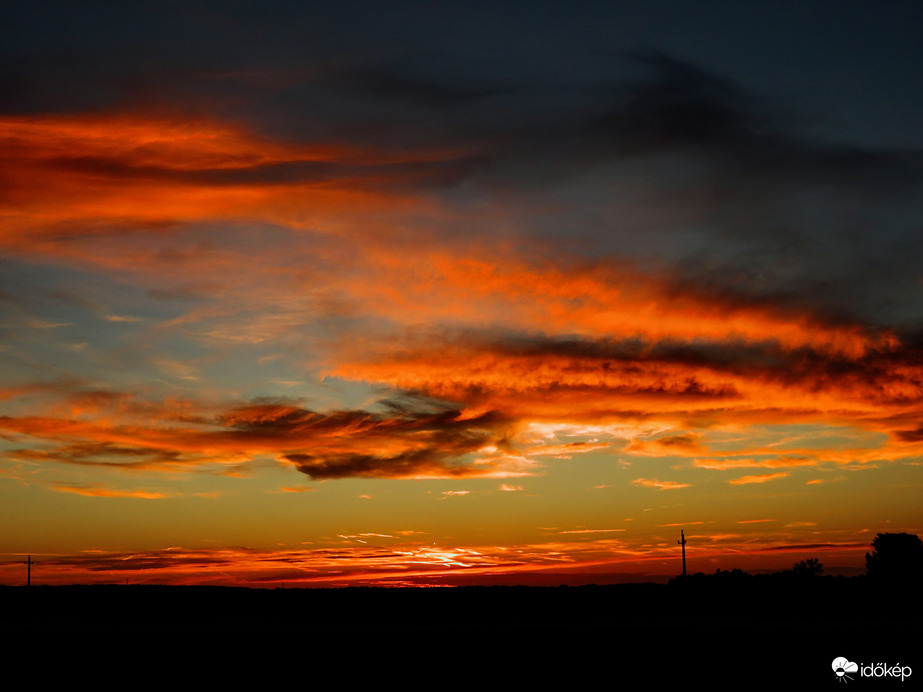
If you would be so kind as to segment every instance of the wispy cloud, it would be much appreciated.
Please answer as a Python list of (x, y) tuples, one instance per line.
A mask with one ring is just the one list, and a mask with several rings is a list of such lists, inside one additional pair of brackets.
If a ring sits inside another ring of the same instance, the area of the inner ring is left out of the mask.
[(674, 481), (661, 481), (655, 478), (655, 479), (638, 478), (633, 481), (633, 484), (645, 487), (655, 488), (661, 490), (668, 490), (685, 488), (690, 487), (690, 484), (682, 483)]
[(139, 490), (120, 490), (98, 486), (86, 486), (59, 484), (55, 484), (50, 487), (57, 491), (77, 494), (92, 497), (117, 498), (160, 499), (167, 497), (164, 493)]
[(776, 473), (762, 474), (744, 476), (734, 479), (729, 480), (728, 482), (733, 485), (737, 485), (761, 483), (788, 477), (790, 474), (786, 472), (780, 472)]

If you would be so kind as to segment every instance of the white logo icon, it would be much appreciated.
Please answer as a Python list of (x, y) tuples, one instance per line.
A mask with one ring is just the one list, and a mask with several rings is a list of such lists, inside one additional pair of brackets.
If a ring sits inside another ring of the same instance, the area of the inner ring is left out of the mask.
[(832, 668), (837, 677), (838, 681), (847, 682), (852, 679), (847, 673), (857, 673), (859, 668), (857, 663), (848, 661), (845, 657), (838, 657), (832, 661)]

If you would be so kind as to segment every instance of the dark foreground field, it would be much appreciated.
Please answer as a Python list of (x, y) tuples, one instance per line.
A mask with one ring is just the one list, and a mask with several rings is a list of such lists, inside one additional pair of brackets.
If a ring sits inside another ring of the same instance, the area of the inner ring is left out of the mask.
[(662, 682), (708, 682), (723, 690), (735, 680), (743, 690), (753, 682), (794, 685), (796, 689), (837, 683), (829, 663), (840, 655), (852, 661), (910, 665), (919, 683), (923, 681), (922, 602), (911, 586), (885, 588), (862, 578), (824, 577), (797, 583), (749, 580), (745, 583), (713, 578), (671, 583), (568, 587), (479, 587), (412, 589), (359, 588), (262, 590), (212, 587), (142, 586), (0, 587), (6, 662), (45, 661), (51, 670), (75, 666), (86, 674), (128, 673), (157, 676), (171, 670), (202, 679), (257, 673), (271, 677), (294, 672), (312, 687), (322, 686), (316, 676), (333, 673), (339, 686), (353, 680), (418, 680), (435, 675), (466, 682), (517, 683), (568, 680), (573, 688), (588, 685), (635, 689), (660, 688)]

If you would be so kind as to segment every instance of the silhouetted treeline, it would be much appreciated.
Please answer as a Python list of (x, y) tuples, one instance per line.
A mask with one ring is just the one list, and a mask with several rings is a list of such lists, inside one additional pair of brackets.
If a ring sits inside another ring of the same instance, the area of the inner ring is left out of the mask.
[[(827, 621), (868, 618), (869, 611), (856, 612), (862, 604), (888, 597), (914, 597), (901, 605), (900, 616), (920, 609), (916, 588), (881, 590), (877, 582), (867, 577), (824, 576), (807, 578), (792, 572), (752, 575), (737, 569), (677, 577), (668, 584), (655, 583), (560, 587), (469, 586), (448, 588), (409, 588), (353, 587), (330, 589), (259, 589), (195, 586), (56, 586), (0, 587), (0, 603), (6, 620), (33, 627), (71, 625), (88, 629), (118, 626), (130, 629), (202, 629), (246, 627), (254, 624), (283, 629), (356, 630), (436, 630), (489, 626), (510, 629), (539, 627), (600, 626), (623, 623), (656, 624), (694, 618), (701, 621), (759, 621), (767, 615), (794, 620), (813, 619), (819, 611)], [(880, 615), (884, 620), (899, 612), (889, 608)]]
[(683, 668), (657, 669), (665, 657), (677, 656), (690, 671), (705, 672), (714, 682), (752, 673), (753, 661), (769, 661), (760, 671), (761, 678), (783, 681), (803, 672), (802, 682), (825, 684), (832, 658), (848, 654), (862, 660), (912, 660), (923, 619), (923, 608), (915, 589), (881, 590), (871, 578), (831, 576), (803, 579), (780, 575), (750, 575), (734, 570), (677, 579), (668, 584), (630, 584), (566, 587), (517, 587), (266, 589), (190, 586), (65, 586), (0, 587), (0, 633), (7, 642), (7, 658), (38, 652), (52, 660), (144, 671), (163, 660), (218, 667), (223, 671), (295, 662), (314, 668), (335, 666), (350, 678), (385, 671), (453, 670), (457, 675), (475, 670), (501, 681), (541, 680), (545, 670), (576, 675), (608, 665), (618, 680), (624, 667), (637, 666), (680, 681), (687, 679)]
[[(923, 542), (916, 534), (904, 533), (878, 533), (871, 543), (871, 552), (866, 553), (867, 574), (857, 578), (867, 577), (874, 581), (875, 588), (889, 588), (905, 586), (918, 587), (923, 579)], [(698, 573), (676, 577), (670, 583), (702, 583), (707, 580), (718, 580), (724, 585), (742, 585), (751, 580), (764, 588), (772, 584), (776, 588), (783, 586), (806, 586), (824, 575), (824, 567), (818, 558), (809, 558), (794, 564), (791, 569), (767, 574), (751, 574), (738, 569), (726, 570), (718, 569), (712, 574)], [(831, 583), (829, 576), (826, 585)]]
[(866, 564), (868, 577), (880, 581), (903, 581), (919, 583), (923, 576), (923, 542), (917, 535), (906, 533), (879, 533), (871, 543), (872, 552), (866, 553)]

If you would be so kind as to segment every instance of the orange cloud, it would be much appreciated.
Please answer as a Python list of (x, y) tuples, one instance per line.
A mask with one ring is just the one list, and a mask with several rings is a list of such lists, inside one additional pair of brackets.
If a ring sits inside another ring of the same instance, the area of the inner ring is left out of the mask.
[(434, 151), (387, 153), (343, 145), (308, 145), (262, 139), (236, 126), (210, 121), (155, 118), (126, 114), (101, 113), (92, 115), (15, 117), (0, 117), (0, 171), (3, 175), (3, 230), (0, 240), (9, 246), (31, 247), (70, 228), (83, 235), (95, 224), (119, 223), (145, 226), (210, 219), (259, 219), (334, 231), (336, 215), (354, 217), (360, 212), (408, 207), (394, 189), (384, 194), (379, 188), (390, 183), (395, 189), (416, 177), (425, 176), (433, 163), (457, 160), (464, 155), (456, 151)]
[(661, 481), (657, 479), (651, 479), (639, 478), (632, 481), (634, 485), (656, 488), (662, 490), (679, 489), (689, 487), (691, 485), (672, 481)]
[(788, 477), (790, 474), (786, 472), (777, 472), (779, 473), (761, 474), (744, 476), (739, 478), (730, 480), (729, 483), (735, 485), (759, 483), (762, 483), (782, 478)]
[[(627, 420), (658, 422), (678, 431), (674, 436), (633, 441), (624, 451), (629, 454), (702, 456), (705, 451), (695, 429), (717, 425), (812, 423), (886, 432), (890, 440), (876, 449), (787, 449), (784, 454), (768, 448), (754, 448), (748, 453), (777, 459), (752, 462), (756, 465), (796, 466), (827, 462), (842, 463), (919, 455), (923, 449), (923, 426), (917, 405), (923, 392), (923, 371), (917, 348), (887, 334), (866, 333), (858, 327), (830, 327), (803, 316), (774, 315), (767, 309), (752, 312), (748, 338), (729, 320), (715, 320), (709, 309), (702, 312), (703, 323), (685, 332), (697, 309), (691, 297), (675, 332), (671, 308), (665, 308), (650, 330), (628, 319), (613, 326), (606, 336), (594, 336), (586, 323), (556, 324), (541, 293), (522, 287), (523, 310), (506, 305), (503, 312), (513, 315), (504, 328), (486, 325), (483, 329), (428, 331), (410, 330), (374, 340), (357, 338), (337, 343), (326, 374), (423, 392), (478, 409), (498, 410), (523, 421), (597, 422)], [(466, 308), (490, 321), (490, 307), (480, 311), (478, 286)], [(527, 324), (568, 331), (566, 336), (547, 336)], [(637, 313), (641, 305), (625, 306), (626, 312)], [(512, 290), (498, 297), (502, 305)]]
[(552, 456), (558, 458), (570, 458), (574, 454), (579, 454), (597, 451), (609, 448), (611, 444), (604, 442), (597, 442), (576, 442), (554, 445), (545, 445), (523, 449), (523, 454), (527, 456)]
[[(542, 343), (531, 336), (537, 325), (543, 332), (574, 335), (574, 345), (638, 339), (637, 349), (642, 352), (672, 339), (677, 347), (690, 342), (725, 344), (739, 349), (740, 356), (749, 345), (776, 344), (785, 352), (805, 347), (824, 354), (853, 358), (897, 344), (892, 334), (870, 333), (855, 325), (830, 325), (807, 313), (776, 310), (772, 307), (700, 294), (674, 286), (669, 277), (646, 274), (612, 256), (599, 264), (559, 257), (556, 264), (530, 262), (511, 248), (492, 247), (489, 260), (473, 251), (447, 247), (447, 242), (428, 237), (426, 245), (377, 246), (366, 250), (369, 269), (379, 279), (346, 286), (348, 291), (361, 299), (367, 309), (396, 321), (433, 325), (459, 321), (482, 326), (501, 325), (506, 330), (522, 329), (524, 336), (522, 343), (509, 343), (526, 355), (534, 352)], [(470, 357), (473, 348), (485, 345), (472, 340), (462, 341), (433, 332), (422, 335), (427, 342), (438, 341), (440, 346)], [(415, 357), (414, 344), (401, 341), (393, 345), (398, 355), (407, 358)], [(379, 350), (368, 355), (388, 355)], [(360, 349), (369, 343), (353, 343)], [(724, 358), (732, 354), (725, 348)]]
[(115, 490), (97, 485), (91, 486), (83, 486), (59, 484), (53, 484), (52, 488), (58, 491), (78, 494), (90, 497), (121, 498), (156, 499), (161, 499), (166, 497), (164, 493), (136, 490)]
[[(532, 458), (601, 451), (607, 442), (531, 445), (519, 434), (530, 423), (646, 421), (670, 433), (628, 440), (625, 455), (693, 457), (696, 468), (790, 467), (828, 463), (869, 463), (918, 455), (923, 451), (923, 368), (918, 349), (891, 332), (822, 320), (816, 314), (693, 290), (670, 275), (657, 275), (611, 257), (595, 263), (556, 255), (554, 263), (525, 256), (511, 243), (458, 242), (418, 220), (467, 222), (464, 209), (441, 207), (414, 186), (432, 165), (459, 165), (468, 153), (450, 150), (386, 152), (340, 144), (310, 144), (271, 140), (226, 123), (111, 114), (95, 116), (0, 117), (0, 171), (4, 171), (1, 243), (40, 252), (77, 252), (53, 246), (50, 238), (123, 223), (153, 225), (208, 219), (253, 219), (322, 232), (321, 261), (301, 269), (278, 262), (284, 252), (311, 254), (302, 246), (265, 250), (260, 257), (226, 251), (141, 263), (137, 274), (242, 276), (221, 298), (150, 327), (160, 335), (195, 329), (196, 339), (253, 345), (303, 329), (305, 314), (350, 318), (319, 343), (320, 374), (416, 392), (451, 403), (453, 420), (375, 416), (366, 412), (306, 412), (296, 405), (280, 404), (169, 413), (170, 403), (146, 404), (102, 394), (70, 395), (58, 410), (0, 419), (4, 431), (52, 442), (57, 446), (14, 450), (7, 456), (132, 468), (187, 468), (198, 463), (238, 464), (259, 454), (272, 455), (314, 478), (365, 477), (527, 476)], [(707, 448), (699, 431), (713, 426), (821, 422), (886, 432), (889, 440), (875, 448), (778, 450), (758, 446), (725, 457)], [(153, 365), (177, 380), (194, 383), (200, 372), (181, 358), (152, 358)], [(91, 261), (124, 268), (127, 256), (98, 252)], [(26, 390), (10, 386), (0, 396), (11, 400)]]
[(464, 490), (452, 490), (448, 491), (444, 491), (440, 494), (443, 496), (438, 499), (442, 500), (452, 497), (464, 496), (470, 494), (470, 491)]
[(784, 455), (781, 456), (756, 460), (749, 458), (729, 457), (704, 459), (698, 458), (693, 460), (692, 465), (697, 468), (717, 470), (724, 470), (744, 468), (782, 468), (808, 466), (813, 466), (819, 463), (817, 458)]

